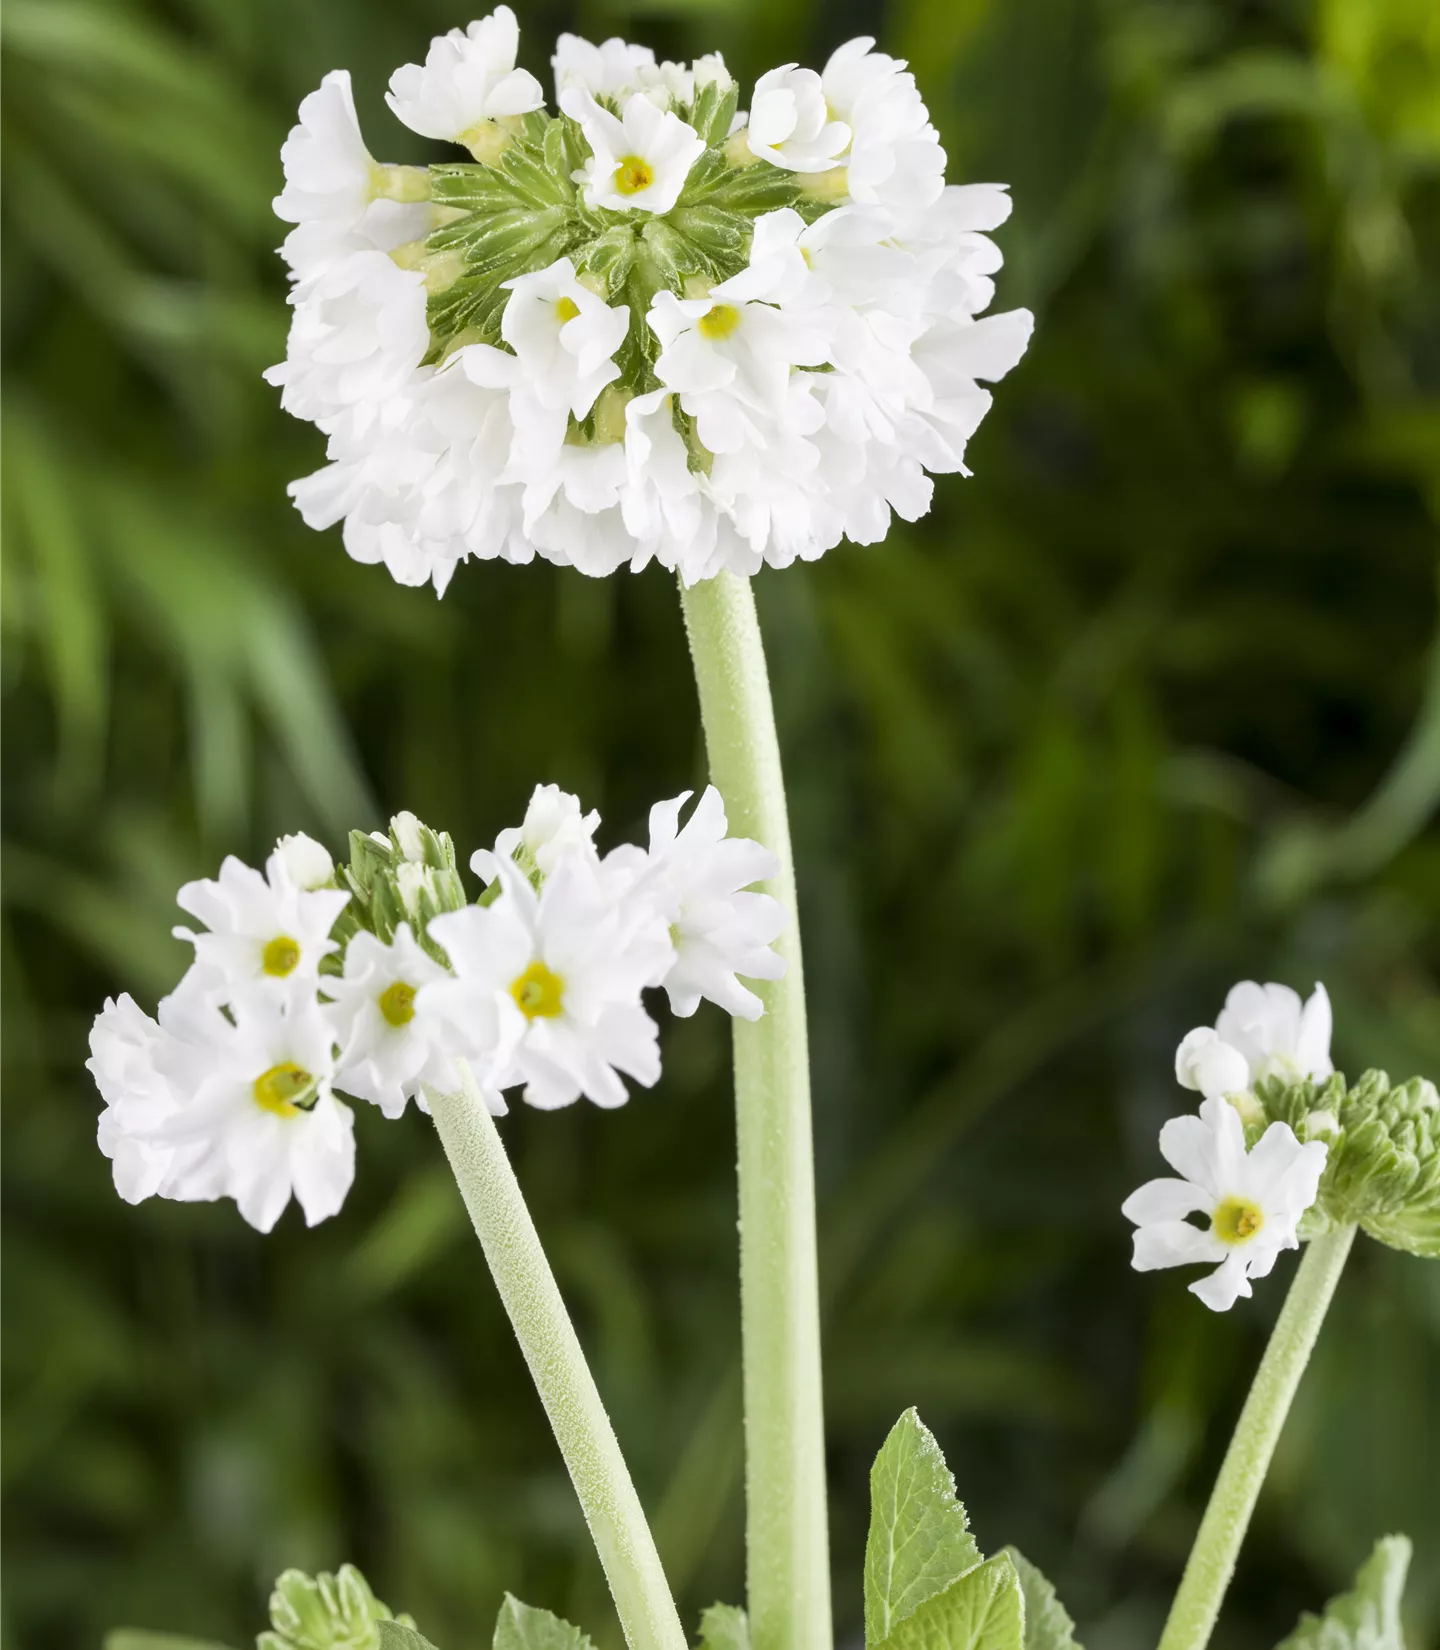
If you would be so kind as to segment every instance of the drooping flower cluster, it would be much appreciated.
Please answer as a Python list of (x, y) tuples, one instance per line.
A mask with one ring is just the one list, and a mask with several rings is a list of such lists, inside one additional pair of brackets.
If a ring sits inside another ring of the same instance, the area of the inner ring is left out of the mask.
[[(1215, 1270), (1189, 1286), (1213, 1310), (1227, 1310), (1239, 1296), (1251, 1296), (1250, 1280), (1268, 1275), (1282, 1249), (1298, 1247), (1300, 1219), (1317, 1199), (1329, 1151), (1324, 1139), (1300, 1140), (1287, 1122), (1270, 1121), (1254, 1092), (1255, 1085), (1277, 1075), (1291, 1082), (1330, 1074), (1331, 1010), (1322, 984), (1305, 1004), (1289, 986), (1245, 981), (1231, 989), (1216, 1026), (1191, 1030), (1177, 1050), (1175, 1073), (1181, 1085), (1204, 1094), (1198, 1115), (1172, 1119), (1160, 1130), (1160, 1151), (1181, 1178), (1158, 1178), (1137, 1189), (1121, 1208), (1135, 1226), (1133, 1264), (1140, 1271), (1191, 1264), (1214, 1264)], [(1209, 1227), (1197, 1227), (1186, 1217), (1204, 1214)], [(1247, 1124), (1258, 1138), (1247, 1148)]]
[(659, 1033), (642, 993), (664, 987), (674, 1013), (690, 1016), (706, 996), (733, 1014), (756, 1019), (764, 1005), (739, 978), (776, 979), (785, 966), (771, 946), (786, 920), (779, 902), (750, 888), (777, 871), (773, 855), (755, 841), (729, 837), (723, 801), (712, 786), (680, 824), (688, 792), (651, 810), (649, 847), (623, 846), (602, 857), (592, 840), (600, 818), (553, 785), (535, 791), (524, 821), (470, 861), (487, 886), (475, 904), (465, 895), (450, 839), (402, 813), (386, 835), (352, 832), (350, 865), (338, 869), (323, 846), (302, 835), (281, 840), (262, 874), (230, 857), (216, 879), (186, 884), (177, 901), (203, 928), (174, 930), (195, 947), (195, 962), (152, 1020), (127, 996), (107, 1002), (92, 1031), (90, 1068), (105, 1102), (98, 1133), (121, 1196), (133, 1203), (155, 1194), (188, 1201), (232, 1197), (249, 1223), (268, 1232), (294, 1194), (311, 1225), (338, 1210), (354, 1177), (353, 1115), (336, 1092), (372, 1103), (388, 1118), (399, 1118), (412, 1098), (426, 1112), (426, 1090), (454, 1091), (465, 1061), (495, 1113), (505, 1112), (504, 1091), (518, 1087), (529, 1104), (550, 1110), (584, 1097), (609, 1108), (627, 1100), (626, 1077), (649, 1087), (660, 1075)]
[(1009, 216), (1003, 185), (946, 186), (944, 152), (909, 71), (863, 38), (838, 48), (820, 74), (791, 64), (760, 77), (747, 116), (719, 55), (681, 66), (615, 38), (598, 45), (564, 34), (553, 58), (558, 113), (546, 111), (541, 84), (516, 66), (517, 20), (506, 7), (432, 42), (425, 64), (403, 66), (391, 79), (389, 107), (413, 131), (468, 148), (470, 159), (420, 169), (376, 164), (359, 135), (347, 72), (333, 71), (306, 100), (282, 153), (287, 183), (275, 211), (295, 226), (282, 247), (294, 281), (288, 358), (269, 373), (287, 409), (327, 434), (329, 464), (291, 489), (306, 522), (322, 528), (343, 520), (345, 548), (360, 562), (383, 562), (399, 582), (444, 587), (463, 558), (546, 559), (598, 576), (655, 559), (692, 581), (817, 556), (840, 541), (877, 542), (895, 512), (911, 521), (929, 509), (932, 473), (963, 471), (965, 445), (991, 402), (982, 384), (1004, 376), (1024, 352), (1033, 321), (1025, 310), (984, 317), (1002, 258), (987, 234)]

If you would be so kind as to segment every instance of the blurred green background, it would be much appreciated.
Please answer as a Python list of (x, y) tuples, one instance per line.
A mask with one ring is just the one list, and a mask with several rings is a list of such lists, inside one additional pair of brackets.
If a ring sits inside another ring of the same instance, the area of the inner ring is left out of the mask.
[[(858, 1643), (867, 1464), (900, 1408), (916, 1402), (946, 1448), (984, 1547), (1016, 1541), (1057, 1581), (1092, 1650), (1144, 1650), (1153, 1638), (1290, 1266), (1227, 1317), (1210, 1316), (1173, 1275), (1133, 1275), (1120, 1198), (1158, 1170), (1155, 1127), (1184, 1104), (1169, 1072), (1174, 1044), (1243, 975), (1331, 986), (1341, 1065), (1440, 1075), (1440, 693), (1435, 564), (1440, 497), (1440, 16), (1430, 0), (660, 0), (634, 8), (518, 3), (528, 64), (540, 72), (558, 28), (631, 33), (674, 57), (720, 46), (741, 78), (868, 30), (912, 60), (951, 153), (951, 177), (1013, 184), (1000, 303), (1037, 310), (1036, 342), (925, 523), (758, 582), (789, 765), (811, 975), (837, 1614), (841, 1643)], [(349, 66), (372, 148), (386, 160), (427, 157), (380, 101), (388, 71), (467, 16), (438, 0), (9, 0), (4, 10), (5, 266), (5, 1642), (29, 1650), (88, 1650), (117, 1622), (249, 1641), (276, 1571), (353, 1559), (446, 1650), (478, 1650), (505, 1587), (617, 1639), (575, 1502), (427, 1124), (360, 1110), (360, 1178), (341, 1216), (308, 1232), (293, 1209), (268, 1240), (223, 1206), (121, 1205), (93, 1141), (97, 1099), (82, 1068), (91, 1015), (120, 988), (153, 1007), (187, 957), (169, 934), (176, 885), (301, 827), (330, 842), (408, 806), (471, 849), (517, 818), (536, 780), (559, 780), (603, 810), (607, 844), (640, 832), (648, 804), (700, 779), (703, 760), (675, 593), (660, 570), (594, 583), (546, 568), (465, 567), (443, 603), (356, 565), (292, 514), (283, 486), (321, 462), (317, 433), (285, 418), (259, 372), (284, 352), (277, 151), (300, 97), (331, 66)], [(733, 1147), (723, 1018), (711, 1010), (664, 1029), (665, 1078), (619, 1114), (514, 1115), (506, 1132), (687, 1612), (741, 1591)], [(1440, 1624), (1440, 1269), (1363, 1244), (1356, 1253), (1247, 1547), (1222, 1642), (1269, 1647), (1388, 1530), (1414, 1535), (1413, 1647)]]

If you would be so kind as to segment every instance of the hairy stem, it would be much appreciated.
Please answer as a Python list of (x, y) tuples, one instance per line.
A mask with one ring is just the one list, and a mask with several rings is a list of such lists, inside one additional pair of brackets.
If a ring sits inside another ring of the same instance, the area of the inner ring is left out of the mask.
[(461, 1064), (465, 1087), (458, 1093), (428, 1095), (436, 1128), (568, 1468), (604, 1569), (630, 1650), (686, 1650), (687, 1643), (645, 1515), (494, 1122), (470, 1072)]
[(724, 573), (681, 591), (713, 781), (723, 796), (732, 833), (758, 839), (776, 855), (781, 867), (768, 888), (791, 917), (776, 946), (788, 963), (783, 980), (752, 983), (766, 1006), (762, 1019), (734, 1021), (747, 1509), (747, 1587), (751, 1637), (755, 1650), (832, 1650), (808, 1046), (794, 873), (780, 756), (763, 648), (749, 581)]
[(1347, 1225), (1308, 1242), (1235, 1430), (1162, 1635), (1159, 1650), (1203, 1650), (1209, 1641), (1278, 1438), (1354, 1239), (1356, 1228)]

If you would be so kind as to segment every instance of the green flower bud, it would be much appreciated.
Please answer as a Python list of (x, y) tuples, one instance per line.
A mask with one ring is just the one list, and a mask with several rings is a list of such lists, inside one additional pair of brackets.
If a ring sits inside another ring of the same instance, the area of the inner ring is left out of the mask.
[(343, 1565), (337, 1574), (321, 1573), (312, 1578), (297, 1570), (287, 1570), (278, 1578), (270, 1600), (271, 1629), (257, 1637), (257, 1650), (378, 1650), (380, 1636), (376, 1623), (392, 1619), (413, 1628), (413, 1619), (405, 1615), (394, 1616), (387, 1606), (376, 1598), (362, 1574), (353, 1565)]
[(351, 831), (351, 864), (340, 872), (342, 884), (353, 896), (334, 933), (345, 944), (355, 932), (365, 929), (389, 944), (400, 922), (408, 923), (417, 941), (440, 963), (447, 963), (443, 953), (427, 937), (428, 924), (436, 915), (461, 908), (469, 902), (458, 869), (453, 842), (447, 833), (434, 832), (408, 811), (393, 817), (388, 835)]

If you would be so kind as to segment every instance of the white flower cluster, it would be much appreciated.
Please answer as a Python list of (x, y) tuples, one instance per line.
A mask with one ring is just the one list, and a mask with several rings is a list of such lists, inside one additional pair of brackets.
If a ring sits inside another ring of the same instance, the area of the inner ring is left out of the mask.
[[(761, 1015), (763, 1003), (739, 978), (776, 979), (785, 966), (771, 946), (785, 922), (779, 902), (749, 888), (777, 872), (774, 857), (755, 841), (730, 837), (720, 793), (709, 788), (680, 825), (688, 792), (651, 810), (649, 848), (626, 845), (602, 857), (592, 841), (599, 818), (552, 785), (535, 791), (524, 822), (470, 862), (488, 886), (478, 903), (466, 903), (448, 842), (402, 813), (388, 836), (353, 834), (352, 868), (338, 871), (325, 848), (304, 836), (283, 839), (261, 873), (229, 857), (216, 880), (187, 883), (177, 902), (204, 927), (174, 931), (195, 945), (195, 962), (152, 1020), (127, 995), (107, 1002), (92, 1028), (90, 1067), (105, 1103), (98, 1134), (120, 1195), (132, 1203), (156, 1194), (185, 1201), (232, 1197), (252, 1226), (270, 1231), (293, 1194), (310, 1225), (338, 1211), (354, 1176), (353, 1116), (336, 1091), (373, 1103), (390, 1119), (461, 1083), (455, 1061), (468, 1062), (493, 1111), (505, 1112), (504, 1090), (520, 1086), (530, 1105), (555, 1109), (585, 1096), (607, 1108), (625, 1103), (624, 1076), (650, 1086), (661, 1074), (657, 1027), (642, 999), (645, 989), (663, 986), (676, 1015), (693, 1015), (702, 996), (747, 1019)], [(378, 887), (366, 859), (385, 867)]]
[[(1299, 1220), (1316, 1199), (1329, 1150), (1322, 1140), (1301, 1143), (1287, 1123), (1273, 1122), (1247, 1152), (1246, 1125), (1264, 1120), (1253, 1085), (1275, 1075), (1290, 1081), (1330, 1076), (1331, 1009), (1322, 984), (1305, 1004), (1287, 985), (1244, 982), (1232, 987), (1216, 1026), (1191, 1030), (1176, 1052), (1176, 1076), (1181, 1085), (1204, 1094), (1198, 1115), (1170, 1119), (1160, 1131), (1160, 1151), (1181, 1178), (1157, 1178), (1138, 1189), (1125, 1201), (1121, 1212), (1135, 1224), (1133, 1266), (1142, 1271), (1197, 1263), (1215, 1264), (1215, 1270), (1189, 1287), (1208, 1307), (1222, 1311), (1251, 1292), (1249, 1279), (1267, 1276), (1282, 1249), (1298, 1247)], [(1206, 1215), (1209, 1228), (1196, 1227), (1187, 1216)]]
[(540, 83), (516, 66), (517, 20), (506, 6), (433, 42), (424, 65), (405, 65), (391, 79), (389, 107), (412, 130), (468, 148), (471, 160), (423, 169), (377, 165), (359, 135), (347, 72), (333, 71), (306, 100), (282, 153), (287, 183), (275, 211), (295, 227), (282, 247), (294, 280), (288, 358), (268, 373), (287, 409), (327, 434), (329, 464), (290, 489), (307, 523), (321, 529), (344, 519), (344, 545), (357, 561), (382, 562), (399, 582), (443, 589), (464, 558), (544, 559), (598, 576), (657, 560), (688, 582), (816, 557), (839, 541), (878, 542), (895, 512), (912, 521), (929, 509), (933, 473), (963, 472), (965, 445), (991, 403), (985, 388), (1020, 360), (1033, 324), (1026, 310), (986, 316), (1001, 258), (989, 234), (1011, 211), (1003, 185), (946, 186), (944, 152), (907, 66), (859, 38), (837, 49), (821, 74), (791, 64), (761, 76), (747, 117), (719, 55), (679, 66), (616, 38), (597, 45), (565, 34), (553, 56), (558, 114), (546, 112)]

